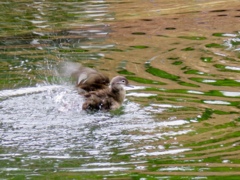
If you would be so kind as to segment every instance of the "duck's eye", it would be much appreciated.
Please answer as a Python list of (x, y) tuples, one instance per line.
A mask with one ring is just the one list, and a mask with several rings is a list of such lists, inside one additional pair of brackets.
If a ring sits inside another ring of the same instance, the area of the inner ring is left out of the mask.
[(122, 79), (122, 83), (125, 83), (127, 81), (123, 80)]

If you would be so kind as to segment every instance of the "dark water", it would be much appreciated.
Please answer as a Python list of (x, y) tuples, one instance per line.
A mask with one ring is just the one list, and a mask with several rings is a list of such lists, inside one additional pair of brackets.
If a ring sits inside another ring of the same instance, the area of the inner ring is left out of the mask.
[[(45, 1), (15, 1), (1, 2), (0, 51), (0, 136), (0, 176), (4, 179), (153, 179), (237, 179), (240, 174), (239, 138), (240, 104), (240, 68), (239, 1), (160, 1), (148, 1), (140, 3), (133, 1), (69, 1), (65, 2)], [(118, 74), (125, 75), (135, 87), (128, 90), (127, 97), (122, 108), (115, 112), (90, 114), (82, 111), (81, 106), (83, 101), (67, 78), (59, 76), (57, 72), (58, 64), (65, 61), (77, 62), (100, 70), (111, 77)]]

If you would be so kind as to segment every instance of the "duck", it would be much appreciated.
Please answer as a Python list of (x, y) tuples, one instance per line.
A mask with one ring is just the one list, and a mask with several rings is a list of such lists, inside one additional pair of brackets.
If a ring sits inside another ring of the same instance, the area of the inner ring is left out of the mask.
[(117, 75), (110, 80), (109, 77), (102, 73), (94, 69), (87, 67), (82, 66), (81, 64), (73, 63), (67, 63), (67, 65), (65, 63), (65, 68), (67, 67), (67, 71), (70, 70), (71, 71), (70, 75), (76, 82), (75, 86), (77, 90), (78, 94), (82, 95), (84, 98), (84, 102), (81, 108), (86, 111), (107, 111), (119, 109), (121, 107), (126, 95), (125, 86), (132, 87), (126, 77)]
[(124, 86), (128, 86), (131, 87), (131, 86), (125, 76), (115, 76), (110, 82), (110, 86), (109, 86), (105, 88), (92, 91), (90, 91), (84, 94), (85, 100), (85, 101), (82, 107), (83, 110), (104, 110), (102, 111), (114, 110), (118, 109), (122, 106), (123, 100), (124, 102), (126, 92), (124, 88)]

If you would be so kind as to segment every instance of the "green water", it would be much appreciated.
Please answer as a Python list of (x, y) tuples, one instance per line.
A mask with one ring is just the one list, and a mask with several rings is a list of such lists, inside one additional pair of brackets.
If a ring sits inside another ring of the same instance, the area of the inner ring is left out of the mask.
[[(221, 1), (208, 2), (204, 1), (151, 1), (141, 3), (133, 1), (36, 1), (9, 1), (0, 3), (1, 24), (0, 29), (0, 111), (0, 178), (5, 179), (131, 179), (138, 180), (177, 179), (239, 179), (240, 173), (239, 138), (240, 106), (240, 53), (240, 37), (238, 24), (240, 11), (237, 9), (239, 2), (225, 3)], [(114, 112), (90, 114), (81, 111), (81, 99), (67, 78), (59, 75), (57, 69), (59, 62), (80, 62), (86, 66), (95, 68), (112, 77), (118, 74), (125, 75), (136, 88), (128, 91), (123, 107)]]

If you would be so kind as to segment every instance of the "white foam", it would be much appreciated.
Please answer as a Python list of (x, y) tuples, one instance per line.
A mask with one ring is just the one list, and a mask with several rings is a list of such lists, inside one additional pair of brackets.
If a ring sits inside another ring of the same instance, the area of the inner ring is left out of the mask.
[(140, 97), (146, 97), (157, 96), (157, 94), (147, 93), (129, 93), (125, 96), (129, 96)]
[(205, 100), (204, 103), (209, 104), (216, 104), (223, 105), (227, 105), (232, 104), (226, 101), (214, 100), (210, 101), (212, 100)]
[(224, 91), (220, 91), (222, 92), (224, 96), (233, 97), (240, 97), (240, 92), (236, 92)]

